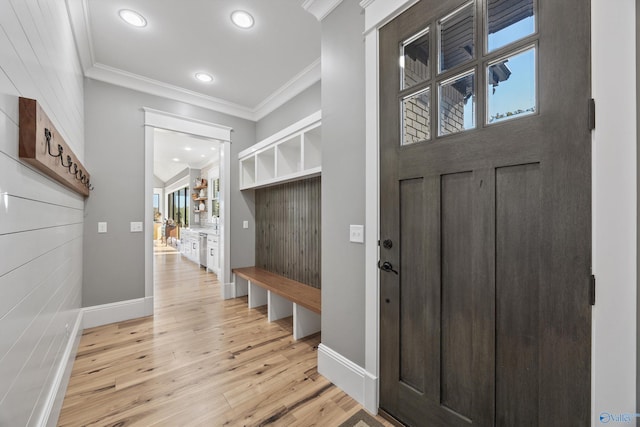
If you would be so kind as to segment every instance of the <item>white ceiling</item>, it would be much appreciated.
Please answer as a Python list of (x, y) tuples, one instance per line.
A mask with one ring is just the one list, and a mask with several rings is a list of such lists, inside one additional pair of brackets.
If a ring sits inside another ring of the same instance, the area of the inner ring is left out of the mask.
[[(302, 7), (301, 0), (68, 0), (73, 30), (85, 75), (91, 78), (190, 103), (252, 120), (258, 120), (320, 79), (320, 24), (316, 18)], [(164, 182), (187, 167), (198, 168), (215, 160), (211, 146), (217, 143), (181, 134), (160, 131), (155, 134), (154, 155), (154, 174)], [(230, 20), (231, 13), (239, 9), (247, 11), (255, 18), (255, 25), (246, 31), (235, 27)], [(121, 20), (118, 13), (121, 9), (132, 9), (143, 15), (149, 24), (143, 28), (135, 28)], [(194, 78), (195, 72), (205, 72), (215, 76), (213, 83), (201, 83)]]
[[(88, 77), (180, 100), (253, 120), (259, 119), (320, 79), (320, 22), (302, 7), (301, 0), (68, 0), (75, 37), (85, 73)], [(256, 25), (246, 31), (235, 27), (230, 20), (231, 13), (238, 9), (246, 10), (254, 16)], [(142, 14), (149, 22), (145, 28), (134, 28), (121, 20), (117, 12), (122, 9), (132, 9)], [(202, 83), (194, 79), (194, 73), (203, 71), (215, 77), (213, 83)]]
[(187, 168), (200, 169), (206, 165), (211, 164), (215, 164), (219, 161), (220, 142), (213, 140), (165, 130), (161, 129), (154, 129), (154, 173), (156, 177), (165, 182)]

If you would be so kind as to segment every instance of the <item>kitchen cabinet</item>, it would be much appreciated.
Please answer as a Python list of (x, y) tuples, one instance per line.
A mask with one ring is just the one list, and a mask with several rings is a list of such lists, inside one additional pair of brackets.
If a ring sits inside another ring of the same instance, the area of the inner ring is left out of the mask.
[(199, 237), (199, 232), (191, 230), (182, 230), (181, 235), (181, 254), (190, 260), (196, 263), (199, 263), (199, 250), (200, 246)]
[(219, 274), (219, 236), (215, 234), (209, 233), (207, 239), (207, 266), (208, 270), (216, 274)]

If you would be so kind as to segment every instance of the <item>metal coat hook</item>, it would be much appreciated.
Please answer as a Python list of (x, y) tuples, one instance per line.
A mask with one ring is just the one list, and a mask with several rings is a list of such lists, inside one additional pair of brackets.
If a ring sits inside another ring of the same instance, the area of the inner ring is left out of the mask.
[(47, 128), (45, 128), (44, 131), (46, 141), (47, 149), (48, 154), (52, 157), (56, 158), (60, 157), (60, 164), (64, 167), (68, 169), (69, 173), (73, 174), (77, 180), (81, 181), (91, 192), (95, 188), (91, 185), (88, 179), (86, 174), (79, 168), (77, 163), (73, 161), (73, 159), (70, 154), (66, 156), (66, 165), (64, 159), (64, 149), (59, 143), (57, 147), (59, 149), (57, 154), (52, 153), (51, 148), (51, 142), (53, 138), (53, 133)]

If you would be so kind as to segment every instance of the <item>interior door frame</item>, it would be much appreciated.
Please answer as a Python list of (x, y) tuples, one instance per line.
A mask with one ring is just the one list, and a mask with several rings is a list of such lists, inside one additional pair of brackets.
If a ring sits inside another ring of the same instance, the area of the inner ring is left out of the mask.
[[(613, 414), (638, 412), (636, 405), (636, 382), (640, 383), (636, 358), (640, 353), (639, 329), (636, 325), (636, 294), (640, 298), (637, 273), (638, 187), (636, 108), (635, 89), (621, 96), (620, 91), (611, 91), (607, 76), (609, 64), (615, 59), (625, 61), (620, 67), (624, 76), (617, 76), (618, 81), (636, 81), (635, 46), (623, 47), (616, 41), (623, 37), (635, 40), (635, 5), (629, 0), (613, 11), (604, 0), (591, 0), (592, 18), (592, 94), (597, 101), (598, 111), (592, 145), (592, 252), (593, 274), (597, 275), (596, 302), (592, 316), (592, 389), (591, 398), (592, 424), (596, 423), (600, 414), (607, 411)], [(365, 365), (363, 406), (372, 413), (377, 413), (379, 398), (379, 303), (379, 271), (377, 267), (379, 252), (379, 120), (378, 29), (419, 1), (417, 0), (364, 0), (360, 3), (365, 10), (365, 118), (366, 122), (365, 169), (365, 312)], [(616, 348), (619, 355), (614, 361), (609, 355), (612, 348)], [(625, 331), (620, 331), (619, 324), (629, 325)], [(611, 26), (620, 29), (619, 33), (610, 31)], [(622, 115), (620, 105), (629, 108)]]
[[(229, 197), (230, 193), (231, 167), (231, 136), (232, 128), (225, 126), (171, 113), (144, 107), (145, 147), (145, 166), (144, 170), (145, 192), (145, 219), (153, 218), (153, 168), (154, 146), (154, 129), (161, 129), (179, 132), (220, 141), (220, 174), (222, 185), (220, 193), (220, 222), (219, 227), (220, 245), (223, 249), (220, 253), (220, 270), (219, 281), (221, 285), (221, 294), (224, 299), (229, 298), (233, 288), (230, 261), (230, 228), (228, 224), (231, 217)], [(144, 227), (145, 251), (145, 315), (152, 315), (154, 302), (153, 257), (153, 227), (149, 226)], [(149, 224), (148, 219), (144, 222)]]

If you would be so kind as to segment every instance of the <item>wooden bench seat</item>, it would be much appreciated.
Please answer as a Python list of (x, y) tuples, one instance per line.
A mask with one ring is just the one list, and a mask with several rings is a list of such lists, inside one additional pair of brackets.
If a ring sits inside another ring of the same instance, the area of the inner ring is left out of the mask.
[(244, 267), (231, 270), (235, 275), (248, 281), (248, 296), (249, 308), (268, 305), (268, 318), (269, 322), (293, 315), (294, 336), (296, 340), (320, 331), (321, 299), (321, 290), (257, 267)]

